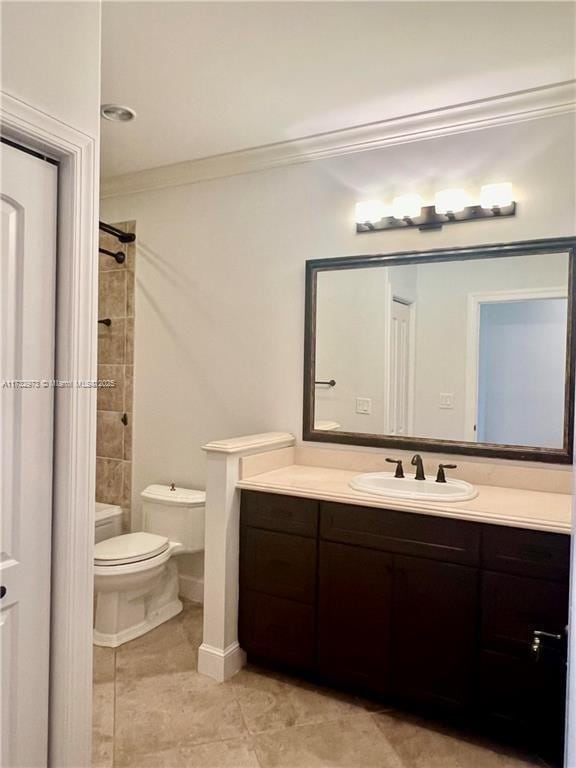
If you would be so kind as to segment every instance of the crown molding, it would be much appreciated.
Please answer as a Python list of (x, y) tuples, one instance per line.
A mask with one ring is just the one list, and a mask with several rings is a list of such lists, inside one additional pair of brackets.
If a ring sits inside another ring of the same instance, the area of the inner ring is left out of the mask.
[(576, 111), (576, 79), (544, 86), (389, 119), (378, 122), (292, 140), (106, 178), (102, 180), (101, 197), (108, 198), (205, 181), (278, 167), (286, 166), (431, 139), (560, 115)]

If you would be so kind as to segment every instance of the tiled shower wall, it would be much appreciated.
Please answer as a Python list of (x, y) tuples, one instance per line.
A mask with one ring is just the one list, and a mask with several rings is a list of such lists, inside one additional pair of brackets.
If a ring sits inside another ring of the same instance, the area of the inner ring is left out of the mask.
[[(125, 532), (130, 530), (131, 509), (132, 463), (133, 362), (134, 342), (134, 289), (135, 243), (121, 244), (115, 237), (100, 232), (100, 247), (116, 252), (122, 250), (126, 255), (125, 263), (119, 264), (110, 256), (99, 254), (99, 319), (111, 319), (111, 326), (98, 323), (98, 380), (114, 380), (114, 388), (98, 388), (97, 418), (96, 501), (120, 505), (123, 510), (123, 525)], [(135, 232), (135, 222), (112, 223), (126, 232)]]

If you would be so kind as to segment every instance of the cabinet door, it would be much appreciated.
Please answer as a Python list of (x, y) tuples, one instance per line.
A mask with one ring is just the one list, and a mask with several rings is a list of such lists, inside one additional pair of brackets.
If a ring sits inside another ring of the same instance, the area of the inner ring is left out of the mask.
[[(526, 728), (537, 743), (559, 754), (562, 748), (563, 736), (566, 669), (564, 630), (568, 620), (568, 585), (533, 578), (486, 572), (483, 576), (482, 597), (482, 649), (479, 682), (479, 703), (482, 710), (492, 721), (506, 724), (511, 722)], [(532, 648), (535, 630), (561, 635), (562, 640), (543, 637), (539, 653), (535, 654)]]
[(247, 654), (254, 659), (286, 666), (305, 671), (312, 670), (314, 663), (314, 635), (315, 615), (313, 606), (248, 590), (242, 590), (240, 596), (240, 610), (239, 633), (240, 644)]
[(317, 542), (311, 538), (244, 526), (241, 530), (240, 541), (240, 595), (239, 618), (240, 644), (250, 657), (307, 671), (312, 669), (314, 664), (316, 608)]
[(447, 709), (458, 709), (467, 704), (472, 694), (478, 602), (478, 571), (470, 567), (396, 555), (394, 566), (392, 656), (393, 686), (395, 694), (402, 699), (442, 706)]
[(391, 612), (392, 557), (388, 554), (373, 550), (321, 541), (319, 560), (318, 661), (320, 673), (331, 680), (379, 692), (388, 691)]

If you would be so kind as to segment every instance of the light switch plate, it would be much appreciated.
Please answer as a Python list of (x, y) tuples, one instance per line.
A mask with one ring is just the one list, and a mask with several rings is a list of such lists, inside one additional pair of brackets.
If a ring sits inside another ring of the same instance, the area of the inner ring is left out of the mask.
[(440, 393), (440, 397), (439, 406), (442, 409), (454, 409), (454, 393)]
[(372, 411), (372, 402), (371, 398), (365, 398), (358, 397), (356, 400), (356, 414), (370, 415)]

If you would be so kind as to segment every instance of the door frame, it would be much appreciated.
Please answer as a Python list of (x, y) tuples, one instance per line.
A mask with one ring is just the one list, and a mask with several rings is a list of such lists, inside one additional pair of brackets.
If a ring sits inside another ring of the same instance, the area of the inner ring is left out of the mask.
[(482, 304), (557, 298), (568, 298), (568, 291), (560, 286), (540, 289), (524, 289), (469, 293), (467, 300), (466, 372), (464, 409), (465, 425), (465, 441), (476, 442), (478, 433), (474, 429), (477, 415), (478, 399), (478, 366), (480, 335), (480, 309)]
[[(388, 308), (386, 320), (386, 341), (385, 364), (386, 370), (391, 368), (391, 346), (392, 322), (391, 322), (393, 302), (396, 301), (409, 308), (410, 315), (409, 353), (407, 401), (407, 434), (412, 435), (414, 431), (415, 372), (416, 359), (415, 355), (416, 337), (416, 301), (402, 296), (394, 292), (390, 283), (388, 283), (386, 304)], [(385, 418), (386, 422), (384, 432), (391, 434), (390, 428), (392, 407), (391, 400), (391, 388), (386, 377), (385, 382)]]
[[(91, 765), (93, 563), (94, 524), (92, 511), (95, 486), (96, 392), (92, 387), (55, 389), (52, 562), (51, 599), (49, 730), (48, 764), (62, 768), (83, 768)], [(55, 379), (90, 382), (96, 380), (97, 318), (97, 266), (99, 147), (96, 139), (2, 91), (0, 102), (0, 123), (3, 136), (58, 161), (58, 217)]]

